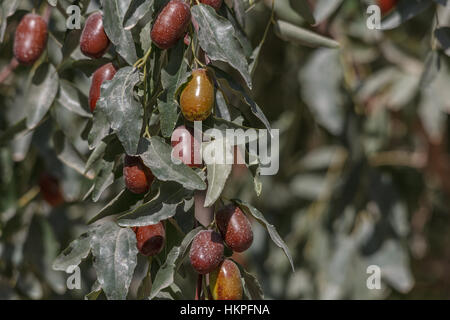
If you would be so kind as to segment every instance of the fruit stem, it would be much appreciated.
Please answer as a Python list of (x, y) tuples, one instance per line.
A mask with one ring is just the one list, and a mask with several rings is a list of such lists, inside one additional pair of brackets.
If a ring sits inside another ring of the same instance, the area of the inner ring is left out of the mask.
[(8, 77), (17, 67), (19, 64), (18, 60), (14, 57), (12, 57), (8, 65), (3, 68), (0, 72), (0, 83), (3, 83)]
[(35, 186), (28, 191), (18, 200), (18, 204), (19, 208), (23, 208), (24, 207), (30, 202), (39, 194), (40, 190), (41, 189), (37, 186)]

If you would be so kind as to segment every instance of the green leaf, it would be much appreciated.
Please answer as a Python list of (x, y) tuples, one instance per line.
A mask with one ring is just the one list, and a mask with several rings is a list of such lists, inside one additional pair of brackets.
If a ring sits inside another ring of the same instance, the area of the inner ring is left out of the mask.
[(27, 123), (27, 128), (34, 128), (43, 118), (52, 104), (56, 96), (58, 89), (58, 82), (59, 80), (58, 75), (52, 64), (46, 63), (40, 65), (33, 76), (31, 85), (27, 92), (27, 99), (26, 99), (28, 108)]
[(202, 227), (198, 227), (186, 235), (180, 245), (180, 246), (173, 247), (169, 253), (165, 262), (160, 268), (157, 273), (154, 280), (150, 296), (149, 298), (152, 299), (157, 296), (159, 292), (173, 284), (174, 280), (174, 276), (188, 252), (188, 249), (193, 239), (202, 229)]
[(314, 15), (316, 23), (320, 23), (324, 21), (330, 17), (338, 8), (344, 1), (345, 0), (317, 0), (315, 6), (314, 11)]
[(160, 221), (165, 220), (174, 216), (176, 212), (177, 207), (184, 202), (184, 200), (192, 196), (192, 191), (187, 190), (177, 183), (171, 182), (161, 184), (158, 195), (149, 201), (138, 206), (135, 209), (120, 216), (118, 222), (120, 226), (143, 226), (157, 223)]
[(115, 46), (116, 51), (125, 59), (128, 64), (133, 65), (137, 60), (136, 50), (132, 34), (130, 30), (125, 30), (123, 26), (124, 22), (124, 18), (128, 8), (129, 8), (131, 0), (102, 0), (103, 14), (103, 22), (105, 31), (109, 39)]
[(14, 14), (18, 7), (21, 1), (22, 0), (10, 0), (6, 1), (2, 1), (0, 5), (0, 43), (4, 42), (3, 41), (7, 25), (7, 18)]
[(290, 4), (292, 8), (296, 11), (310, 24), (315, 24), (315, 19), (311, 11), (311, 9), (307, 0), (289, 0)]
[(430, 85), (437, 76), (440, 70), (440, 55), (438, 51), (433, 50), (428, 53), (425, 63), (424, 70), (421, 77), (420, 82), (420, 88), (423, 89)]
[(165, 93), (161, 99), (158, 99), (158, 109), (160, 113), (160, 119), (161, 131), (164, 137), (170, 137), (174, 129), (179, 116), (178, 107), (178, 103), (176, 95), (177, 89), (187, 81), (189, 74), (187, 71), (187, 65), (183, 58), (184, 58), (184, 42), (179, 41), (176, 47), (172, 49), (168, 60), (169, 62), (167, 66), (161, 70), (161, 79), (164, 90), (165, 88)]
[(264, 294), (262, 288), (255, 275), (252, 274), (246, 271), (242, 266), (235, 262), (238, 265), (244, 281), (244, 291), (247, 297), (252, 300), (263, 300), (264, 298)]
[(223, 17), (219, 16), (211, 6), (200, 4), (192, 7), (191, 11), (193, 16), (199, 24), (198, 38), (200, 46), (208, 55), (211, 60), (216, 60), (225, 62), (229, 64), (234, 68), (239, 71), (249, 88), (252, 88), (252, 84), (247, 61), (241, 45), (235, 36), (235, 31), (231, 23)]
[(221, 90), (216, 90), (215, 100), (216, 106), (216, 113), (218, 118), (221, 118), (228, 121), (231, 121), (231, 118), (229, 110), (224, 96)]
[(63, 60), (68, 59), (77, 48), (78, 48), (81, 35), (82, 31), (81, 29), (76, 29), (72, 30), (68, 30), (66, 33), (64, 41), (62, 48)]
[(206, 189), (206, 184), (194, 170), (182, 163), (176, 164), (173, 162), (171, 157), (172, 153), (172, 148), (161, 137), (155, 136), (149, 139), (143, 139), (140, 148), (141, 153), (140, 156), (146, 166), (150, 168), (154, 176), (163, 181), (174, 181), (179, 183), (189, 190), (202, 190)]
[(310, 109), (316, 121), (334, 135), (338, 135), (342, 132), (344, 125), (344, 112), (343, 108), (344, 100), (341, 89), (343, 78), (343, 73), (339, 58), (339, 53), (337, 50), (325, 49), (320, 49), (315, 51), (307, 62), (305, 66), (299, 73), (299, 80), (302, 85), (301, 88), (302, 97)]
[(90, 149), (94, 149), (98, 147), (101, 143), (104, 138), (107, 137), (110, 131), (110, 125), (108, 121), (107, 116), (103, 110), (97, 106), (94, 110), (93, 117), (92, 126), (88, 136), (88, 144)]
[(15, 135), (26, 130), (27, 130), (26, 121), (26, 119), (24, 118), (8, 128), (0, 134), (0, 145), (7, 143), (11, 141)]
[(64, 107), (70, 111), (74, 113), (83, 117), (89, 118), (93, 117), (91, 113), (85, 110), (85, 108), (88, 104), (88, 100), (86, 96), (77, 88), (71, 83), (66, 80), (62, 79), (59, 83), (59, 91), (56, 100)]
[(267, 221), (261, 212), (249, 204), (237, 199), (233, 199), (234, 202), (246, 213), (251, 215), (268, 231), (269, 235), (274, 243), (283, 250), (285, 254), (289, 261), (293, 271), (294, 271), (294, 266), (292, 258), (289, 252), (289, 249), (280, 236), (277, 231), (275, 227)]
[(91, 291), (92, 292), (88, 293), (85, 297), (85, 300), (96, 300), (102, 291), (102, 289), (100, 283), (96, 280), (92, 286)]
[(96, 176), (94, 182), (94, 188), (92, 194), (92, 201), (97, 202), (102, 194), (109, 186), (113, 184), (114, 180), (114, 175), (113, 171), (114, 167), (114, 162), (108, 162), (110, 161), (101, 160), (100, 170)]
[(382, 21), (381, 26), (381, 30), (388, 30), (393, 29), (399, 26), (408, 20), (411, 19), (424, 11), (433, 4), (428, 0), (401, 0), (397, 5), (394, 11), (390, 14)]
[(129, 228), (121, 228), (113, 222), (106, 222), (93, 232), (90, 243), (92, 249), (92, 253), (95, 258), (93, 264), (97, 274), (97, 279), (103, 290), (107, 298), (111, 300), (122, 300), (126, 299), (130, 285), (137, 262), (137, 256), (138, 250), (136, 244), (136, 237), (133, 231)]
[(150, 20), (144, 27), (143, 27), (140, 33), (140, 41), (141, 47), (143, 52), (147, 52), (150, 48), (152, 43), (150, 35), (152, 24)]
[(304, 45), (311, 47), (319, 47), (338, 48), (340, 43), (332, 39), (323, 36), (306, 29), (302, 28), (281, 20), (277, 20), (275, 27), (275, 31), (278, 36), (283, 40)]
[(129, 210), (137, 204), (143, 198), (143, 194), (136, 194), (131, 192), (127, 189), (124, 189), (115, 197), (104, 207), (100, 211), (98, 214), (89, 220), (88, 224), (91, 224), (105, 217), (109, 216), (123, 213)]
[(56, 131), (53, 136), (53, 143), (55, 151), (59, 160), (60, 160), (65, 164), (75, 170), (89, 179), (93, 179), (94, 175), (93, 171), (85, 172), (85, 162), (84, 160), (78, 151), (63, 134), (62, 131)]
[[(210, 161), (206, 161), (208, 186), (204, 206), (209, 207), (214, 204), (221, 194), (232, 168), (232, 164), (233, 154), (231, 149), (232, 147), (227, 140), (221, 139), (217, 139), (204, 144), (203, 153), (203, 158)], [(208, 156), (209, 153), (212, 156)]]
[(226, 86), (239, 96), (240, 100), (248, 106), (249, 106), (251, 111), (264, 125), (270, 132), (271, 130), (270, 124), (266, 117), (259, 106), (256, 103), (246, 92), (246, 91), (227, 74), (221, 70), (217, 68), (212, 68), (215, 74), (217, 81), (221, 84)]
[[(124, 29), (129, 30), (135, 27), (140, 20), (146, 15), (152, 13), (153, 4), (153, 0), (131, 0), (131, 3), (124, 17), (123, 21)], [(149, 36), (149, 34), (146, 35)]]
[(85, 259), (89, 254), (90, 252), (90, 239), (91, 235), (90, 232), (85, 232), (79, 237), (71, 242), (67, 248), (63, 250), (59, 256), (55, 260), (52, 266), (53, 270), (62, 271), (67, 271), (70, 266), (78, 266), (84, 258)]
[(111, 127), (121, 142), (127, 154), (132, 155), (136, 154), (141, 132), (143, 113), (143, 109), (141, 105), (134, 97), (134, 87), (140, 81), (139, 72), (131, 67), (125, 67), (118, 70), (113, 79), (109, 81), (104, 81), (101, 87), (101, 95), (97, 103), (96, 111), (98, 110), (105, 114)]

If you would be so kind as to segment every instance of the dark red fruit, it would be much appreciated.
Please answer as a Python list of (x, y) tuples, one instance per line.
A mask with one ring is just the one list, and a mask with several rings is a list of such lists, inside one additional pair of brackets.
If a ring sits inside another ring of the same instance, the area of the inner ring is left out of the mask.
[(47, 173), (42, 173), (39, 178), (38, 186), (39, 184), (41, 194), (45, 201), (51, 205), (51, 206), (55, 207), (61, 204), (65, 201), (60, 187), (59, 180), (53, 176)]
[(146, 193), (149, 189), (154, 179), (154, 177), (150, 169), (145, 166), (140, 158), (126, 155), (124, 161), (123, 173), (126, 187), (132, 192), (137, 194)]
[(102, 15), (101, 12), (95, 12), (88, 17), (81, 35), (80, 42), (80, 49), (84, 55), (93, 58), (101, 58), (108, 48), (110, 41), (105, 32), (103, 25)]
[(233, 251), (242, 252), (248, 249), (251, 245), (253, 241), (253, 234), (251, 224), (246, 216), (239, 207), (232, 204), (230, 204), (216, 213), (216, 224), (225, 242)]
[(221, 262), (224, 258), (224, 247), (222, 238), (219, 233), (211, 230), (205, 230), (198, 233), (195, 237), (192, 243), (190, 251), (190, 260), (191, 264), (196, 271), (200, 274), (206, 274), (211, 272), (218, 267)]
[(398, 0), (378, 0), (377, 3), (381, 10), (381, 12), (383, 15), (387, 13), (393, 9), (397, 4)]
[(165, 240), (165, 231), (163, 223), (161, 222), (156, 224), (133, 228), (133, 230), (136, 234), (137, 243), (137, 247), (140, 253), (146, 256), (152, 256), (160, 253), (164, 246)]
[(202, 163), (200, 151), (201, 145), (201, 141), (195, 141), (192, 128), (187, 128), (183, 125), (176, 128), (172, 134), (171, 143), (172, 147), (174, 148), (172, 153), (173, 157), (181, 160), (182, 162), (190, 167), (202, 167)]
[(100, 88), (103, 81), (112, 79), (116, 73), (116, 69), (112, 63), (108, 63), (99, 68), (94, 72), (89, 93), (89, 104), (91, 112), (93, 112), (96, 106), (96, 104), (100, 96)]
[(162, 49), (166, 49), (170, 48), (176, 44), (176, 42), (184, 36), (191, 19), (190, 6), (182, 0), (171, 0), (162, 10), (158, 16), (153, 26), (151, 33), (151, 38), (155, 45)]
[(21, 63), (27, 65), (34, 63), (41, 55), (46, 46), (48, 34), (47, 28), (47, 24), (41, 16), (34, 14), (27, 14), (22, 19), (16, 29), (13, 49), (15, 58)]
[(209, 5), (215, 9), (216, 10), (217, 10), (221, 7), (223, 0), (200, 0), (200, 3), (204, 4)]

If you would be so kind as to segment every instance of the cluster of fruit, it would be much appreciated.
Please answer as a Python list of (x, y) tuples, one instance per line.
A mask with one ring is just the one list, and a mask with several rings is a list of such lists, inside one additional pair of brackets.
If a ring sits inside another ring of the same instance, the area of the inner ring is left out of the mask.
[(210, 289), (214, 300), (241, 300), (243, 291), (240, 272), (238, 266), (230, 259), (224, 257), (224, 244), (234, 252), (243, 252), (249, 248), (253, 241), (253, 234), (251, 224), (247, 217), (239, 207), (233, 204), (229, 204), (220, 210), (215, 214), (215, 225), (218, 231), (210, 230), (204, 230), (197, 234), (192, 243), (189, 256), (191, 264), (200, 275), (209, 274)]
[[(249, 248), (253, 240), (253, 234), (249, 220), (239, 207), (231, 204), (216, 212), (215, 223), (217, 231), (207, 230), (199, 232), (193, 241), (190, 252), (190, 260), (194, 269), (201, 275), (209, 274), (211, 295), (215, 299), (241, 299), (243, 290), (239, 268), (233, 261), (224, 256), (224, 244), (236, 252), (243, 252)], [(153, 43), (161, 49), (168, 49), (174, 46), (187, 32), (191, 19), (190, 7), (186, 2), (179, 0), (171, 0), (162, 10), (155, 21), (150, 35)], [(206, 69), (195, 69), (180, 96), (180, 108), (187, 121), (203, 121), (211, 114), (214, 103), (214, 86)], [(37, 61), (45, 49), (48, 35), (47, 23), (41, 16), (34, 14), (26, 14), (18, 25), (15, 36), (14, 49), (14, 56), (22, 64), (29, 65)], [(103, 27), (103, 20), (101, 12), (95, 12), (88, 17), (80, 38), (80, 49), (83, 54), (93, 59), (100, 59), (110, 47), (110, 41)], [(154, 180), (151, 170), (145, 166), (141, 158), (136, 156), (125, 155), (124, 161), (123, 174), (127, 189), (136, 194), (143, 194), (148, 192)], [(136, 235), (138, 251), (145, 256), (152, 256), (160, 253), (165, 243), (165, 234), (164, 221), (157, 224), (132, 228)], [(112, 80), (117, 71), (116, 67), (111, 63), (107, 63), (96, 70), (93, 74), (89, 94), (89, 107), (93, 113), (100, 95), (102, 82)], [(194, 136), (191, 129), (181, 126), (173, 131), (180, 138), (172, 143), (172, 148), (181, 143), (180, 153), (176, 156), (182, 160), (184, 155), (190, 154), (191, 158), (184, 163), (191, 167), (202, 167), (194, 161), (195, 152), (200, 152), (194, 149)], [(207, 4), (218, 10), (222, 4), (222, 0), (200, 0), (201, 3)], [(60, 195), (54, 196), (55, 192), (49, 195), (44, 194), (45, 199), (56, 198), (58, 204), (62, 201)], [(42, 184), (49, 184), (50, 178), (44, 176)], [(51, 180), (53, 189), (58, 188), (55, 181)], [(51, 204), (57, 204), (52, 199)]]

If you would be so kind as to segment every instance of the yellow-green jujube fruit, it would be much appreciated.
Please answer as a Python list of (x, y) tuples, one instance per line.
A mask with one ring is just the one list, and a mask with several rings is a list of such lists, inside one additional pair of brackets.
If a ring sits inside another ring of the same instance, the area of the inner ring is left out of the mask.
[(210, 283), (210, 289), (214, 300), (242, 300), (243, 290), (240, 272), (238, 267), (233, 261), (229, 259), (225, 259), (219, 266), (217, 269), (210, 273), (209, 277)]
[(208, 74), (206, 69), (197, 69), (192, 71), (192, 78), (183, 90), (180, 97), (180, 104), (181, 110), (185, 118), (190, 121), (203, 121), (211, 114), (214, 103), (214, 86)]

